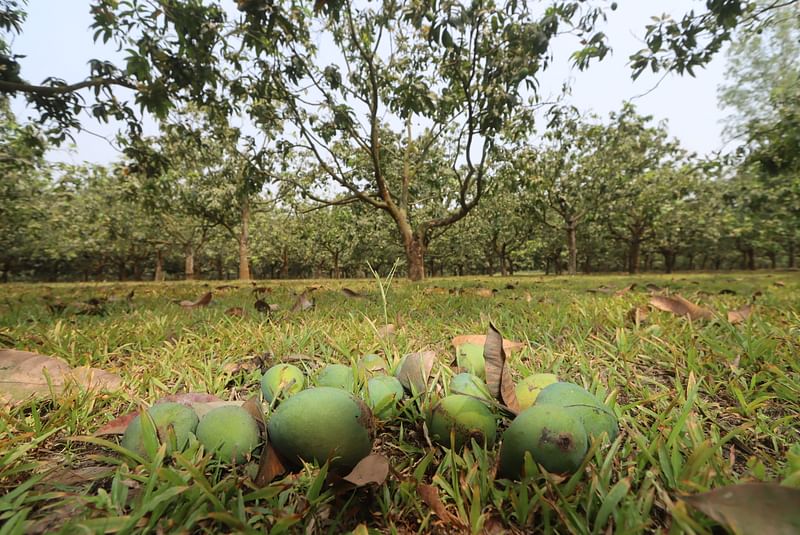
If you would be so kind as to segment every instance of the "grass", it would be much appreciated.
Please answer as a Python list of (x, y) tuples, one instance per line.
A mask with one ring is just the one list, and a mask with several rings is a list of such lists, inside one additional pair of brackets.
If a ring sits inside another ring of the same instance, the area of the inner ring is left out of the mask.
[[(800, 276), (796, 273), (726, 273), (661, 276), (454, 278), (415, 284), (395, 279), (388, 288), (376, 280), (318, 281), (315, 309), (291, 314), (294, 293), (311, 284), (307, 281), (264, 282), (272, 291), (266, 299), (282, 308), (269, 317), (255, 312), (250, 284), (217, 292), (209, 308), (184, 310), (171, 300), (194, 299), (209, 288), (202, 282), (187, 283), (7, 285), (0, 287), (0, 345), (63, 358), (73, 365), (90, 365), (122, 375), (124, 391), (102, 395), (73, 388), (54, 398), (28, 401), (0, 412), (0, 533), (218, 533), (434, 533), (569, 533), (712, 532), (714, 523), (679, 500), (677, 496), (750, 480), (800, 482)], [(134, 459), (106, 438), (84, 438), (112, 419), (173, 392), (209, 392), (225, 399), (245, 399), (258, 390), (260, 361), (268, 365), (292, 354), (309, 356), (299, 361), (310, 375), (326, 362), (352, 362), (365, 353), (381, 353), (394, 363), (405, 353), (433, 348), (440, 358), (433, 376), (446, 385), (453, 353), (449, 339), (458, 334), (485, 334), (490, 320), (508, 338), (529, 343), (510, 360), (516, 378), (545, 370), (582, 385), (606, 400), (619, 416), (622, 433), (613, 444), (596, 444), (581, 471), (568, 478), (541, 473), (531, 464), (532, 475), (519, 483), (495, 478), (496, 453), (474, 444), (459, 453), (427, 445), (422, 426), (426, 400), (410, 400), (399, 417), (379, 426), (375, 448), (391, 459), (391, 475), (384, 485), (352, 489), (326, 483), (327, 467), (310, 466), (257, 489), (246, 466), (232, 470), (218, 465), (198, 447), (167, 457), (162, 448), (153, 460)], [(721, 320), (696, 322), (654, 311), (641, 326), (626, 321), (628, 310), (647, 301), (644, 283), (663, 285), (720, 312)], [(134, 288), (134, 300), (109, 303), (97, 314), (53, 313), (44, 300), (68, 302), (109, 295), (122, 296)], [(755, 291), (763, 292), (749, 321), (734, 327), (724, 320), (724, 311), (744, 305)], [(446, 522), (420, 497), (418, 484), (432, 485), (455, 520)], [(640, 285), (623, 296), (586, 292), (602, 285), (620, 289), (633, 281)], [(398, 326), (392, 338), (379, 333), (386, 317)], [(365, 294), (367, 299), (350, 299), (338, 290), (344, 285)], [(493, 297), (483, 297), (470, 290), (479, 287), (499, 289)], [(243, 306), (245, 318), (226, 316), (226, 308)]]

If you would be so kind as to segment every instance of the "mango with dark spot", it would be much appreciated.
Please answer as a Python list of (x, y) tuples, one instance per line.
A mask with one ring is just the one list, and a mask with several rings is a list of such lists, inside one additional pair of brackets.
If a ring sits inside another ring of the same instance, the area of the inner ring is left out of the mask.
[(587, 434), (580, 420), (564, 408), (553, 405), (534, 405), (519, 414), (504, 433), (500, 450), (499, 475), (511, 479), (519, 479), (524, 476), (524, 453), (529, 452), (532, 458), (550, 472), (560, 474), (573, 473), (578, 469), (587, 453), (588, 447)]

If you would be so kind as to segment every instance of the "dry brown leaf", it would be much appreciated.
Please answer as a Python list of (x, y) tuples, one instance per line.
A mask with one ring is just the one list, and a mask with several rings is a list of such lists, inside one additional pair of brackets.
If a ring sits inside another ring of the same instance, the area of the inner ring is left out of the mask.
[(475, 294), (482, 297), (493, 297), (497, 290), (493, 289), (485, 288), (478, 288), (475, 290)]
[(193, 302), (188, 300), (180, 301), (180, 306), (187, 308), (195, 308), (208, 306), (212, 299), (212, 292), (208, 292), (197, 300)]
[(429, 287), (422, 290), (423, 295), (442, 294), (446, 294), (447, 290), (444, 288), (436, 286), (432, 287)]
[(525, 300), (527, 303), (531, 303), (533, 299), (531, 293), (527, 291), (526, 291), (524, 295)]
[(240, 307), (231, 307), (225, 310), (226, 315), (233, 317), (243, 318), (245, 314), (244, 308)]
[(76, 468), (62, 467), (60, 466), (49, 473), (42, 479), (42, 483), (51, 486), (57, 485), (72, 486), (93, 482), (97, 480), (102, 479), (114, 474), (116, 467), (107, 465), (91, 465)]
[[(451, 343), (457, 351), (462, 344), (470, 343), (483, 346), (486, 341), (486, 335), (460, 335), (452, 338)], [(511, 353), (524, 348), (526, 344), (522, 342), (513, 341), (504, 339), (503, 342), (503, 348), (506, 353)]]
[(396, 332), (396, 328), (394, 324), (386, 324), (386, 325), (379, 327), (377, 331), (378, 336), (383, 337), (389, 337), (394, 336)]
[(355, 291), (345, 287), (341, 289), (341, 291), (346, 297), (351, 298), (359, 299), (361, 298), (365, 298), (365, 296)]
[(254, 483), (257, 487), (262, 488), (272, 482), (273, 480), (287, 471), (285, 466), (279, 455), (274, 449), (271, 444), (267, 442), (262, 450), (259, 467)]
[(785, 282), (781, 281), (777, 281), (772, 284), (777, 287), (784, 287), (786, 286)]
[(646, 290), (649, 292), (654, 293), (663, 291), (663, 288), (659, 286), (652, 283), (649, 283), (645, 285)]
[(736, 534), (783, 535), (794, 535), (800, 532), (800, 489), (792, 488), (772, 483), (747, 483), (723, 487), (701, 494), (679, 497), (685, 502), (709, 516)]
[(503, 349), (503, 337), (495, 327), (490, 323), (484, 350), (486, 380), (489, 392), (515, 414), (519, 413), (519, 404), (515, 392), (515, 388), (506, 359), (505, 351)]
[(422, 499), (440, 519), (449, 524), (459, 527), (464, 527), (463, 522), (457, 517), (448, 511), (440, 499), (437, 489), (435, 487), (425, 484), (420, 483), (417, 487), (418, 493)]
[(678, 294), (671, 297), (665, 296), (652, 296), (650, 300), (650, 304), (657, 309), (675, 314), (681, 316), (688, 316), (691, 320), (700, 319), (709, 319), (713, 318), (713, 311), (699, 306), (687, 300)]
[(426, 391), (429, 377), (436, 359), (436, 354), (432, 351), (426, 351), (407, 354), (401, 368), (397, 374), (397, 378), (405, 388), (412, 392), (422, 393)]
[(636, 287), (636, 283), (633, 283), (615, 292), (614, 293), (615, 296), (622, 296), (632, 290)]
[(730, 323), (734, 325), (739, 324), (744, 322), (751, 316), (753, 309), (753, 304), (748, 304), (736, 310), (730, 310), (727, 314), (727, 318)]
[(647, 308), (637, 306), (632, 309), (626, 314), (626, 318), (629, 323), (633, 323), (637, 327), (644, 323), (648, 319), (649, 312)]
[(306, 290), (299, 295), (291, 310), (293, 313), (310, 309), (314, 307), (314, 301), (308, 297), (309, 293), (309, 290)]
[(29, 352), (8, 349), (0, 351), (0, 404), (9, 404), (21, 401), (36, 395), (49, 395), (51, 390), (57, 394), (68, 384), (76, 384), (87, 390), (92, 389), (111, 391), (116, 391), (122, 388), (122, 380), (118, 375), (94, 368), (82, 367), (72, 368), (62, 359)]
[(350, 473), (342, 478), (357, 487), (361, 487), (373, 483), (379, 485), (383, 484), (388, 476), (389, 472), (389, 461), (385, 456), (373, 453), (364, 458), (354, 467)]

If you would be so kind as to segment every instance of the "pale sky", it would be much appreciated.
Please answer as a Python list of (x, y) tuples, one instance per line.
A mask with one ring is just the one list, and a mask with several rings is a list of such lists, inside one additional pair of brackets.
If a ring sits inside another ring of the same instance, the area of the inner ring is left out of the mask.
[[(540, 77), (541, 93), (545, 96), (558, 93), (564, 80), (571, 79), (573, 90), (569, 102), (583, 111), (593, 111), (603, 116), (620, 108), (623, 101), (647, 93), (634, 100), (640, 112), (653, 115), (656, 120), (667, 119), (671, 134), (679, 139), (685, 148), (702, 155), (723, 149), (721, 120), (727, 115), (717, 106), (717, 87), (722, 83), (725, 63), (724, 53), (720, 53), (705, 70), (696, 71), (697, 78), (670, 75), (654, 88), (663, 75), (646, 72), (635, 83), (631, 80), (627, 57), (644, 46), (642, 40), (645, 26), (653, 15), (669, 13), (677, 18), (690, 9), (702, 10), (703, 0), (618, 0), (619, 8), (614, 12), (608, 11), (609, 20), (603, 30), (609, 36), (613, 54), (583, 73), (569, 67), (569, 55), (573, 49), (560, 43), (555, 47), (555, 63)], [(60, 77), (71, 83), (87, 77), (89, 58), (122, 59), (112, 47), (93, 43), (88, 1), (79, 0), (31, 0), (22, 34), (15, 39), (12, 48), (15, 53), (26, 55), (22, 62), (22, 76), (30, 82), (39, 83), (48, 76)], [(50, 159), (58, 161), (108, 163), (118, 158), (118, 152), (104, 140), (85, 132), (75, 134), (76, 146), (70, 147), (66, 144), (50, 155)], [(88, 117), (82, 117), (82, 125), (87, 129), (113, 140), (118, 126), (101, 124)], [(16, 99), (13, 108), (20, 118), (30, 115), (21, 99)], [(146, 132), (155, 133), (152, 123), (145, 126)]]

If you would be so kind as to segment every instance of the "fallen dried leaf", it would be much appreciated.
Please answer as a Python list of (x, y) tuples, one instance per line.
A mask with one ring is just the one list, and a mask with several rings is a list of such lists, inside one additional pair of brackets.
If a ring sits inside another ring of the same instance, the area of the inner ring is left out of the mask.
[(660, 310), (672, 313), (681, 316), (687, 316), (691, 319), (709, 319), (713, 318), (713, 311), (699, 306), (687, 300), (678, 294), (676, 294), (672, 297), (664, 296), (652, 296), (650, 300), (651, 305)]
[(268, 437), (265, 438), (266, 444), (262, 450), (259, 467), (254, 483), (257, 487), (262, 488), (270, 483), (276, 478), (286, 472), (287, 470), (279, 455), (268, 441)]
[(633, 324), (638, 327), (646, 321), (649, 315), (649, 312), (647, 308), (637, 306), (632, 309), (626, 314), (626, 318), (628, 322)]
[(212, 292), (208, 292), (197, 300), (193, 302), (188, 300), (180, 301), (180, 306), (187, 308), (195, 308), (208, 306), (212, 299)]
[(720, 295), (735, 295), (738, 293), (734, 290), (725, 288), (726, 289), (722, 289), (717, 293)]
[(779, 287), (784, 287), (786, 286), (785, 282), (781, 281), (775, 281), (773, 284), (774, 286)]
[(394, 324), (386, 324), (386, 325), (379, 327), (377, 331), (378, 336), (383, 337), (389, 337), (395, 335), (396, 329)]
[(299, 295), (291, 310), (294, 313), (300, 311), (304, 311), (310, 309), (314, 307), (314, 301), (308, 298), (309, 289)]
[(633, 283), (615, 292), (614, 293), (615, 296), (622, 296), (632, 290), (636, 287), (636, 283)]
[(703, 494), (681, 496), (680, 499), (709, 516), (736, 534), (783, 535), (792, 535), (800, 532), (800, 489), (792, 488), (772, 483), (747, 483), (722, 487)]
[(225, 310), (226, 315), (233, 317), (243, 318), (245, 314), (245, 313), (244, 309), (240, 307), (231, 307)]
[(464, 527), (464, 525), (460, 519), (448, 511), (440, 499), (437, 489), (435, 487), (425, 484), (420, 483), (417, 487), (417, 491), (422, 499), (432, 510), (437, 516), (445, 522), (458, 527)]
[(490, 323), (484, 347), (484, 354), (487, 386), (491, 395), (503, 403), (507, 408), (517, 415), (519, 411), (519, 404), (515, 392), (515, 386), (512, 379), (503, 348), (503, 337), (495, 327)]
[(122, 386), (122, 380), (118, 375), (95, 368), (82, 367), (72, 368), (62, 359), (29, 352), (8, 349), (0, 351), (0, 404), (15, 403), (37, 395), (49, 395), (52, 387), (53, 393), (60, 393), (67, 384), (76, 384), (87, 390), (93, 389), (111, 391), (118, 391)]
[(351, 483), (357, 487), (361, 487), (373, 483), (379, 485), (384, 483), (389, 473), (389, 462), (387, 458), (380, 454), (370, 454), (359, 462), (348, 475), (344, 476), (343, 479)]
[(341, 291), (346, 297), (358, 299), (365, 298), (365, 296), (355, 291), (345, 287), (341, 289)]
[(429, 377), (436, 359), (436, 354), (432, 351), (426, 351), (407, 354), (405, 359), (397, 375), (398, 379), (405, 388), (412, 392), (422, 393), (426, 391)]
[(736, 310), (730, 310), (727, 314), (727, 318), (730, 323), (734, 325), (739, 324), (744, 322), (751, 316), (753, 309), (753, 305), (748, 304)]
[(482, 297), (493, 297), (494, 295), (497, 291), (496, 289), (482, 288), (478, 288), (475, 290), (475, 294)]

